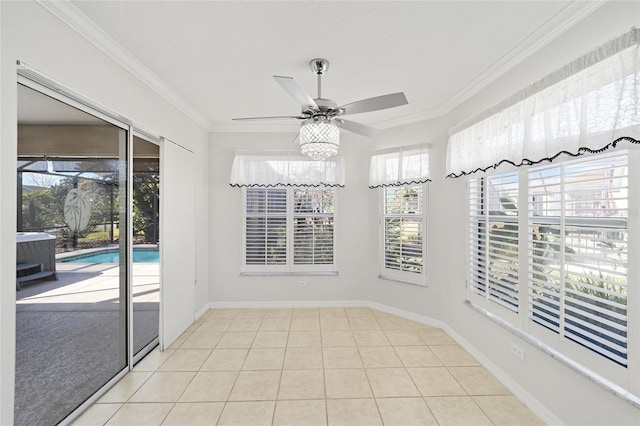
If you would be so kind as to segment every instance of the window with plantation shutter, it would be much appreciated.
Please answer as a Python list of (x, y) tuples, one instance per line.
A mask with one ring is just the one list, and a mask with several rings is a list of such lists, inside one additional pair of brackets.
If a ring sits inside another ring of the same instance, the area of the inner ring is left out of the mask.
[(628, 230), (627, 226), (628, 184), (628, 158), (626, 152), (568, 161), (559, 165), (531, 168), (528, 173), (529, 211), (529, 315), (532, 321), (622, 365), (627, 365), (627, 288)]
[(388, 186), (381, 188), (382, 195), (383, 215), (381, 226), (382, 230), (383, 249), (382, 260), (382, 276), (409, 280), (419, 284), (426, 284), (422, 278), (425, 274), (424, 261), (424, 184), (405, 186)]
[(470, 289), (483, 298), (496, 303), (514, 312), (518, 312), (519, 308), (518, 281), (519, 277), (518, 268), (519, 233), (518, 228), (518, 172), (512, 172), (470, 180), (469, 232), (470, 238)]
[(335, 270), (334, 253), (335, 248), (334, 225), (334, 192), (332, 188), (285, 187), (277, 188), (263, 188), (249, 187), (244, 189), (245, 195), (244, 224), (243, 271), (248, 272), (268, 273), (323, 272)]

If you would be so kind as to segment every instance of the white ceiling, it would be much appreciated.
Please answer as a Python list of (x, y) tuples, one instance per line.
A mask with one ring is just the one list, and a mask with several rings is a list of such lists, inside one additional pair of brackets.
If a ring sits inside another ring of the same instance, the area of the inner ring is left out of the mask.
[(200, 117), (200, 123), (218, 131), (259, 131), (295, 129), (299, 122), (233, 122), (232, 117), (299, 114), (299, 107), (273, 80), (272, 75), (292, 76), (315, 98), (317, 81), (307, 65), (312, 58), (321, 57), (330, 60), (330, 68), (323, 80), (323, 97), (334, 99), (339, 105), (374, 96), (403, 90), (410, 104), (384, 111), (348, 116), (352, 120), (384, 128), (443, 115), (596, 8), (599, 3), (580, 1), (427, 1), (419, 2), (397, 1), (295, 1), (283, 2), (261, 1), (72, 1), (77, 18), (88, 18), (108, 35), (101, 38), (102, 42), (116, 43), (130, 54), (131, 70), (144, 70), (143, 77), (156, 76), (155, 86), (162, 85), (178, 105)]

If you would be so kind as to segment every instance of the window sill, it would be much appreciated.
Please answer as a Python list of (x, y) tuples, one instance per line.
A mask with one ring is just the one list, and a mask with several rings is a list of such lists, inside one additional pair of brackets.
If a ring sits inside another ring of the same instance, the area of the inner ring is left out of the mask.
[(337, 271), (317, 271), (315, 272), (311, 271), (289, 272), (248, 272), (240, 272), (239, 276), (337, 276), (339, 275)]
[(379, 274), (378, 277), (380, 279), (408, 284), (414, 285), (422, 287), (428, 287), (428, 283), (421, 281), (398, 277), (383, 274)]

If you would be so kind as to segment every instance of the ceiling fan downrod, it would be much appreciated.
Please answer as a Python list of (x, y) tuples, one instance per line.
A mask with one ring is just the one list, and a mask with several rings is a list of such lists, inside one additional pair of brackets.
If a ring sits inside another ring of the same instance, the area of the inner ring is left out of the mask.
[(329, 61), (325, 59), (319, 58), (315, 58), (310, 61), (310, 66), (312, 70), (317, 76), (317, 98), (322, 99), (321, 93), (322, 77), (328, 70), (329, 65)]

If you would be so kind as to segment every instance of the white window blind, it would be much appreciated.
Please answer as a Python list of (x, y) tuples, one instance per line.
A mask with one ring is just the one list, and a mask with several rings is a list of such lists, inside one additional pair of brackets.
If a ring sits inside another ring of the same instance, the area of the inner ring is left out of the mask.
[(284, 273), (289, 272), (323, 272), (335, 270), (334, 253), (335, 249), (334, 216), (335, 191), (331, 188), (252, 188), (245, 188), (244, 233), (243, 251), (244, 255), (244, 272)]
[(515, 165), (530, 165), (553, 159), (562, 154), (575, 156), (588, 152), (597, 152), (614, 147), (622, 140), (640, 144), (640, 30), (634, 28), (629, 32), (568, 64), (563, 68), (546, 77), (478, 116), (452, 129), (447, 148), (447, 176), (456, 177), (486, 170), (507, 163)]
[(428, 145), (415, 145), (410, 146), (375, 152), (371, 158), (369, 176), (369, 187), (374, 188), (388, 186), (394, 186), (409, 185), (423, 183), (430, 181), (429, 168)]
[(519, 198), (517, 171), (481, 178), (471, 179), (469, 185), (470, 202), (469, 215), (470, 254), (469, 277), (471, 290), (489, 301), (494, 302), (514, 312), (518, 312), (519, 308), (518, 280), (519, 256), (518, 208)]
[(409, 186), (388, 186), (381, 189), (382, 193), (383, 212), (382, 225), (383, 255), (382, 275), (401, 277), (403, 275), (415, 278), (424, 274), (424, 192), (423, 185), (413, 185)]
[(286, 186), (303, 187), (344, 187), (344, 165), (342, 157), (335, 156), (323, 161), (317, 161), (302, 155), (298, 152), (237, 151), (233, 161), (230, 182), (230, 186), (245, 187), (282, 187)]
[(626, 152), (566, 162), (561, 165), (531, 168), (528, 174), (529, 199), (531, 204), (529, 215), (529, 315), (531, 320), (622, 365), (627, 365), (627, 287), (628, 235), (627, 224), (628, 186), (628, 168)]

